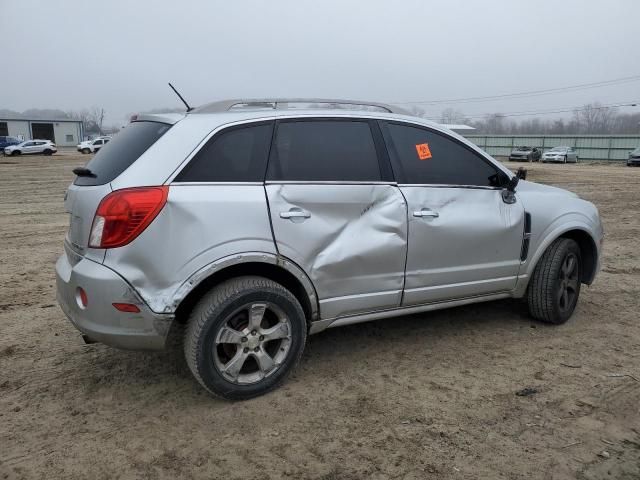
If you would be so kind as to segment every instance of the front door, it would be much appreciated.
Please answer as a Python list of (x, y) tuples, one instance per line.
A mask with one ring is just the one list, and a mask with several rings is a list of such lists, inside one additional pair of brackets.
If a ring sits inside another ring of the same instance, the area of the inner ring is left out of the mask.
[(321, 318), (329, 318), (400, 306), (403, 285), (407, 238), (406, 206), (386, 164), (380, 161), (384, 148), (377, 124), (366, 120), (314, 118), (278, 120), (268, 166), (266, 189), (275, 240), (279, 253), (299, 265), (314, 282), (319, 300)]
[(382, 125), (393, 166), (408, 207), (409, 231), (406, 276), (403, 305), (414, 305), (470, 297), (512, 290), (515, 286), (519, 269), (524, 227), (524, 210), (520, 200), (510, 204), (503, 200), (501, 187), (507, 179), (506, 174), (476, 152), (453, 137), (419, 126), (390, 122)]

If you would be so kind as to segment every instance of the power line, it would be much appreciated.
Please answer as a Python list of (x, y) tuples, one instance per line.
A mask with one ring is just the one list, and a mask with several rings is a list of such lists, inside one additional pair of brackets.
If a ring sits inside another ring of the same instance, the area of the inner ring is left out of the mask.
[(502, 99), (532, 97), (570, 91), (575, 91), (600, 87), (611, 86), (640, 81), (640, 75), (633, 75), (635, 76), (624, 77), (610, 80), (546, 89), (520, 92), (487, 96), (481, 96), (452, 99), (430, 100), (425, 100), (398, 102), (388, 102), (399, 105), (412, 104), (427, 104), (431, 105), (480, 102)]

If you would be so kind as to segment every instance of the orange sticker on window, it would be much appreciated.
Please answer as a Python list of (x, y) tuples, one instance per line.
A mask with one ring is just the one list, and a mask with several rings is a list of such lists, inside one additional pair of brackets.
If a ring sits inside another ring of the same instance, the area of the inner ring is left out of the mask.
[(424, 143), (422, 144), (416, 144), (416, 148), (419, 160), (424, 160), (432, 158), (432, 156), (428, 143)]

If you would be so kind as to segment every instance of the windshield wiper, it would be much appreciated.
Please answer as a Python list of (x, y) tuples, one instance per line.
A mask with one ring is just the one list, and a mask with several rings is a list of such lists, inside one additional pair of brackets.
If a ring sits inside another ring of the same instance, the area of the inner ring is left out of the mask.
[(85, 167), (77, 167), (72, 170), (74, 174), (80, 177), (90, 177), (94, 178), (97, 176), (91, 170)]

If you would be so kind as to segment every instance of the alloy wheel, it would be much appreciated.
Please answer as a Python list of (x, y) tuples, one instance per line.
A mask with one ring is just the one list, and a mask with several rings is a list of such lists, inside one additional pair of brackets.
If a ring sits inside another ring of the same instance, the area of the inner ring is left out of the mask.
[(292, 326), (291, 321), (281, 308), (270, 302), (253, 302), (244, 305), (236, 310), (225, 319), (215, 337), (215, 344), (213, 349), (214, 365), (226, 380), (236, 384), (244, 385), (256, 383), (273, 374), (277, 371), (286, 358), (291, 346), (292, 338)]

